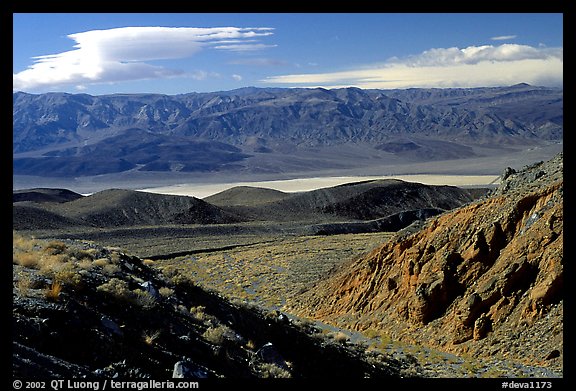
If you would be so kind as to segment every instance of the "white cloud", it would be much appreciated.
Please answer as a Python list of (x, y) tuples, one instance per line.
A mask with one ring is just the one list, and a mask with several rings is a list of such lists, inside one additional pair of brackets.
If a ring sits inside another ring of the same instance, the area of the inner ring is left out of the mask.
[[(26, 91), (55, 88), (66, 85), (78, 85), (181, 76), (186, 76), (186, 72), (146, 63), (146, 61), (176, 59), (191, 57), (206, 48), (235, 51), (248, 51), (261, 50), (273, 46), (256, 43), (257, 38), (272, 35), (274, 29), (265, 27), (255, 28), (222, 27), (212, 28), (131, 27), (103, 30), (95, 30), (68, 35), (69, 38), (75, 41), (74, 50), (35, 57), (33, 64), (23, 71), (13, 74), (13, 89)], [(187, 76), (197, 79), (199, 75), (197, 71)]]
[(508, 85), (523, 82), (536, 85), (561, 85), (563, 78), (563, 48), (537, 48), (525, 45), (504, 44), (499, 46), (486, 45), (482, 46), (471, 46), (463, 49), (455, 48), (437, 48), (428, 50), (420, 54), (401, 59), (393, 58), (382, 64), (339, 72), (282, 75), (265, 78), (262, 82), (272, 84), (333, 88), (349, 86), (364, 88), (400, 88), (423, 87), (471, 87)]
[(241, 75), (235, 74), (233, 74), (232, 77), (235, 81), (241, 81), (243, 79)]
[(494, 41), (512, 40), (518, 37), (516, 36), (518, 35), (504, 35), (500, 36), (497, 36), (489, 38)]

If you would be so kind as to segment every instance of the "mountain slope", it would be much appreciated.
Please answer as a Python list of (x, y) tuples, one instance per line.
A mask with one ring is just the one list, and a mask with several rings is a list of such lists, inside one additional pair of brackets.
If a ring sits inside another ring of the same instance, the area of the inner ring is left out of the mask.
[(190, 172), (207, 171), (270, 170), (275, 154), (297, 156), (305, 161), (320, 158), (310, 170), (320, 167), (339, 167), (338, 161), (322, 158), (321, 152), (344, 146), (360, 146), (362, 153), (346, 147), (348, 161), (359, 167), (367, 161), (395, 158), (405, 162), (444, 159), (458, 159), (498, 152), (503, 147), (530, 147), (551, 141), (561, 141), (563, 134), (563, 90), (520, 85), (511, 87), (464, 89), (361, 90), (356, 88), (334, 89), (249, 89), (212, 93), (195, 93), (171, 96), (151, 94), (93, 96), (56, 93), (36, 95), (17, 93), (13, 94), (13, 139), (14, 173), (22, 175), (81, 176), (130, 171)]
[[(42, 207), (46, 212), (37, 214), (34, 226), (49, 228), (52, 222), (44, 218), (45, 213), (58, 216), (77, 225), (82, 225), (100, 227), (107, 227), (178, 224), (214, 224), (235, 222), (240, 221), (237, 217), (203, 201), (192, 197), (163, 195), (129, 190), (109, 189), (76, 200), (63, 203), (35, 205), (35, 209), (40, 211)], [(20, 215), (23, 211), (15, 204), (13, 216), (13, 229), (25, 229), (25, 225), (20, 225), (24, 219)], [(35, 217), (27, 209), (28, 220)]]
[(292, 306), (302, 313), (343, 326), (359, 330), (378, 329), (397, 339), (440, 347), (445, 350), (482, 356), (498, 356), (562, 368), (563, 346), (563, 158), (561, 154), (548, 162), (535, 164), (519, 172), (508, 170), (500, 187), (492, 196), (432, 219), (422, 230), (410, 235), (400, 235), (373, 252), (346, 266), (302, 296)]
[(350, 347), (331, 341), (312, 325), (290, 320), (283, 314), (228, 301), (219, 295), (203, 290), (181, 275), (164, 275), (138, 258), (116, 250), (81, 241), (36, 240), (16, 235), (13, 239), (12, 374), (18, 379), (72, 378), (81, 379), (121, 379), (134, 381), (161, 380), (176, 378), (199, 379), (201, 384), (219, 379), (292, 378), (299, 379), (345, 377), (397, 378), (416, 375), (415, 364), (388, 354), (377, 362), (363, 353), (364, 348)]
[(464, 189), (452, 186), (434, 186), (391, 179), (357, 182), (299, 193), (289, 194), (276, 201), (271, 201), (254, 206), (248, 205), (237, 205), (231, 208), (221, 205), (224, 209), (238, 213), (253, 219), (259, 219), (289, 221), (301, 220), (306, 221), (321, 221), (327, 218), (331, 220), (373, 220), (408, 210), (427, 208), (436, 208), (447, 210), (460, 206), (480, 196), (487, 189)]
[(66, 189), (39, 188), (35, 189), (17, 190), (13, 191), (13, 202), (22, 202), (26, 201), (39, 202), (66, 202), (82, 198), (82, 195)]
[[(72, 226), (114, 227), (131, 226), (185, 224), (222, 224), (255, 221), (276, 222), (280, 221), (320, 223), (324, 222), (358, 220), (372, 220), (411, 210), (431, 208), (448, 210), (469, 202), (483, 194), (487, 189), (463, 189), (451, 186), (432, 186), (395, 180), (380, 180), (354, 183), (300, 193), (284, 193), (273, 190), (247, 187), (239, 187), (227, 190), (202, 200), (192, 197), (157, 194), (130, 190), (110, 189), (64, 203), (53, 202), (35, 203), (16, 202), (13, 206), (13, 229), (35, 229), (65, 227), (68, 222)], [(378, 225), (364, 227), (370, 231), (377, 230)], [(33, 191), (19, 191), (18, 194), (33, 194)], [(207, 201), (215, 201), (215, 205)]]

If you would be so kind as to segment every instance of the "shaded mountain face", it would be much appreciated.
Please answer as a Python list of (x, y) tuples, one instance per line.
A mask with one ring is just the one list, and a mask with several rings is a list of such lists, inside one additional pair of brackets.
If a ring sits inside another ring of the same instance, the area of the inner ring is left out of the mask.
[[(194, 197), (164, 195), (128, 190), (110, 189), (63, 203), (56, 203), (18, 202), (13, 204), (13, 229), (31, 229), (54, 228), (70, 226), (114, 227), (146, 225), (182, 224), (213, 224), (230, 223), (240, 221), (235, 215), (224, 211), (219, 208)], [(21, 190), (22, 195), (28, 193)]]
[(45, 202), (56, 202), (60, 203), (75, 200), (83, 197), (82, 195), (66, 189), (44, 188), (17, 190), (13, 191), (13, 202), (23, 202), (28, 201), (40, 203)]
[(560, 366), (563, 355), (563, 159), (561, 154), (549, 161), (535, 164), (517, 172), (506, 170), (502, 184), (491, 196), (429, 220), (422, 230), (412, 234), (402, 234), (371, 253), (347, 265), (300, 297), (294, 306), (299, 312), (345, 327), (361, 330), (378, 329), (398, 339), (415, 343), (422, 342), (451, 351), (482, 356), (503, 357)]
[(186, 172), (255, 169), (250, 162), (276, 154), (282, 155), (300, 153), (300, 157), (318, 157), (320, 151), (339, 146), (361, 146), (362, 153), (350, 151), (352, 159), (365, 159), (368, 151), (378, 158), (395, 155), (405, 161), (464, 158), (476, 155), (475, 146), (498, 148), (504, 145), (533, 145), (543, 141), (557, 141), (563, 138), (563, 90), (557, 89), (517, 85), (513, 87), (458, 89), (363, 90), (352, 88), (330, 90), (320, 89), (246, 89), (213, 93), (194, 93), (174, 96), (147, 94), (94, 96), (57, 93), (34, 95), (23, 93), (13, 93), (13, 139), (14, 173), (23, 175), (78, 176), (94, 175), (132, 170), (165, 172), (172, 171)]

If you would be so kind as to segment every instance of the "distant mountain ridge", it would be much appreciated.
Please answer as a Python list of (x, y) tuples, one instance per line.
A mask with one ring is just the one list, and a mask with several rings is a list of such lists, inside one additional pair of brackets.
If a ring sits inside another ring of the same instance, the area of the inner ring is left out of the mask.
[(331, 147), (360, 145), (376, 156), (397, 156), (403, 159), (448, 159), (468, 157), (475, 154), (474, 146), (499, 148), (503, 145), (534, 144), (541, 142), (563, 140), (563, 89), (519, 85), (508, 87), (449, 89), (365, 90), (356, 88), (324, 89), (245, 88), (232, 91), (175, 95), (143, 94), (121, 94), (97, 96), (82, 94), (51, 93), (36, 95), (19, 92), (13, 94), (13, 138), (14, 174), (28, 175), (73, 176), (95, 175), (133, 170), (144, 171), (178, 171), (182, 172), (257, 169), (251, 162), (264, 155), (301, 153), (317, 156), (319, 152)]

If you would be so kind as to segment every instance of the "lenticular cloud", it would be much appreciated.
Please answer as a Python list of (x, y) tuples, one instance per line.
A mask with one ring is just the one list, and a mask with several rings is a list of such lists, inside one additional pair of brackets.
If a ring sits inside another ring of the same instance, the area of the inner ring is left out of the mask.
[(404, 58), (392, 58), (384, 63), (343, 71), (328, 73), (280, 75), (260, 80), (265, 83), (283, 84), (329, 88), (337, 88), (353, 86), (361, 88), (384, 88), (479, 87), (510, 85), (523, 82), (536, 85), (561, 86), (563, 78), (563, 48), (551, 48), (514, 44), (504, 44), (497, 46), (492, 45), (472, 46), (464, 48), (435, 48)]
[(13, 90), (32, 90), (73, 84), (99, 83), (169, 77), (182, 75), (186, 72), (149, 64), (145, 61), (185, 58), (192, 56), (205, 48), (239, 51), (246, 50), (260, 50), (271, 46), (257, 43), (259, 37), (273, 35), (272, 28), (246, 28), (230, 27), (208, 28), (135, 27), (127, 27), (105, 30), (95, 30), (67, 35), (76, 42), (73, 50), (60, 53), (34, 57), (34, 64), (27, 69), (13, 75)]

